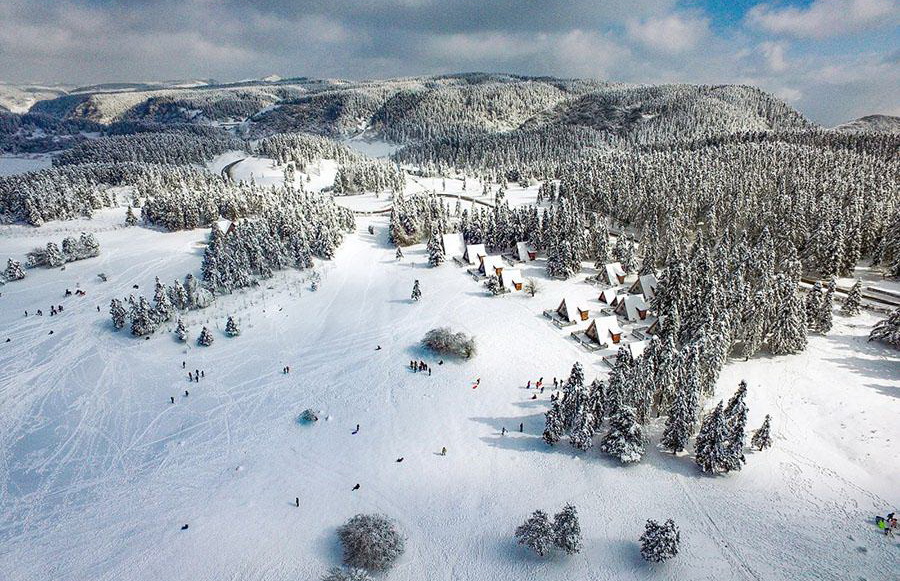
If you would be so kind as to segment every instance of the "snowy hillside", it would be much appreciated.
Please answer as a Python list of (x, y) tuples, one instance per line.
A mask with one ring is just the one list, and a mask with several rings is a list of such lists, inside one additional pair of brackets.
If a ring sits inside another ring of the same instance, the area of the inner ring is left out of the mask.
[[(798, 356), (730, 362), (719, 381), (719, 394), (727, 398), (741, 379), (747, 380), (751, 427), (773, 414), (773, 449), (750, 453), (742, 473), (724, 478), (703, 477), (689, 459), (650, 449), (644, 463), (623, 468), (596, 452), (581, 456), (564, 447), (549, 450), (540, 437), (549, 394), (526, 389), (526, 382), (566, 376), (573, 362), (582, 361), (589, 379), (606, 374), (604, 365), (539, 314), (569, 294), (596, 305), (589, 284), (546, 280), (539, 295), (492, 298), (458, 266), (428, 269), (423, 247), (410, 248), (399, 262), (387, 242), (385, 218), (362, 219), (332, 262), (321, 265), (322, 287), (311, 293), (305, 274), (287, 271), (258, 289), (221, 297), (210, 309), (185, 317), (192, 336), (207, 324), (216, 338), (211, 348), (176, 343), (168, 326), (145, 342), (109, 329), (107, 300), (152, 286), (154, 274), (168, 280), (197, 268), (206, 230), (171, 233), (120, 228), (122, 209), (112, 209), (91, 220), (42, 227), (4, 226), (0, 239), (5, 252), (16, 257), (43, 241), (86, 229), (97, 232), (102, 257), (69, 264), (65, 271), (41, 270), (3, 288), (2, 328), (11, 341), (3, 347), (0, 384), (4, 457), (0, 564), (8, 579), (313, 579), (338, 559), (333, 529), (357, 512), (383, 512), (398, 519), (410, 545), (390, 579), (811, 579), (888, 578), (896, 564), (894, 544), (875, 533), (870, 517), (889, 507), (900, 473), (894, 460), (900, 356), (864, 339), (875, 317), (837, 318), (836, 329)], [(515, 546), (511, 532), (535, 507), (553, 509), (569, 501), (578, 505), (586, 549), (574, 559), (536, 560)], [(641, 564), (636, 543), (646, 518), (675, 518), (683, 533), (682, 555), (664, 567)], [(447, 324), (476, 335), (480, 351), (472, 361), (439, 361), (416, 347), (425, 330)], [(240, 321), (242, 336), (230, 339), (221, 332), (228, 314)], [(321, 411), (317, 425), (300, 425), (296, 419), (306, 407)], [(409, 359), (426, 359), (432, 376), (408, 370)], [(421, 280), (424, 298), (414, 305), (408, 298), (413, 279)], [(206, 374), (198, 383), (189, 383), (181, 362)], [(85, 297), (63, 297), (65, 288), (86, 290)], [(66, 307), (57, 317), (46, 316), (50, 304)], [(546, 278), (538, 265), (526, 267), (529, 275)], [(655, 420), (649, 428), (655, 438), (662, 426)]]

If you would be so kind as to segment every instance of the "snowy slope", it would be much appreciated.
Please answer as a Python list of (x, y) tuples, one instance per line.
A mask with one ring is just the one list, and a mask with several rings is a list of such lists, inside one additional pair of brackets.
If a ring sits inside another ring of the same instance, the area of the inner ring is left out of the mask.
[[(607, 368), (539, 314), (568, 294), (598, 304), (592, 287), (579, 281), (544, 282), (539, 296), (488, 297), (464, 270), (451, 265), (428, 269), (423, 247), (414, 247), (400, 263), (386, 240), (386, 218), (363, 218), (332, 261), (321, 266), (322, 288), (310, 293), (306, 273), (282, 272), (262, 288), (221, 298), (210, 309), (184, 317), (193, 339), (184, 347), (165, 328), (145, 342), (111, 330), (106, 313), (110, 297), (151, 291), (154, 274), (168, 281), (199, 269), (205, 231), (173, 233), (121, 228), (124, 209), (101, 211), (94, 220), (49, 224), (41, 228), (0, 226), (0, 256), (22, 257), (30, 248), (84, 229), (98, 232), (102, 255), (55, 270), (29, 271), (27, 279), (2, 287), (0, 318), (0, 569), (7, 580), (128, 580), (315, 579), (340, 559), (334, 529), (356, 512), (381, 511), (398, 519), (409, 539), (407, 553), (388, 578), (393, 580), (808, 579), (887, 579), (896, 568), (897, 543), (877, 534), (870, 517), (896, 508), (900, 361), (896, 353), (863, 340), (875, 317), (841, 318), (829, 336), (811, 338), (809, 351), (798, 356), (729, 363), (719, 385), (723, 398), (744, 378), (749, 381), (750, 426), (755, 428), (771, 412), (776, 445), (763, 453), (750, 452), (743, 472), (719, 478), (703, 477), (687, 456), (675, 458), (651, 447), (642, 463), (624, 469), (597, 451), (576, 455), (565, 441), (551, 450), (539, 439), (550, 391), (533, 400), (525, 382), (565, 376), (575, 360), (583, 362), (589, 380)], [(513, 528), (537, 507), (556, 512), (568, 501), (577, 504), (586, 541), (581, 555), (538, 560), (514, 545)], [(637, 543), (645, 518), (674, 518), (682, 528), (683, 552), (667, 565), (648, 566), (639, 557)], [(439, 364), (416, 346), (426, 329), (445, 324), (476, 335), (480, 353), (471, 361)], [(193, 344), (202, 324), (214, 329), (215, 343), (207, 349)], [(243, 334), (231, 340), (221, 333), (228, 314), (238, 318)], [(429, 360), (434, 376), (411, 373), (406, 366), (413, 357)], [(308, 407), (324, 412), (314, 426), (298, 425), (297, 416)], [(59, 317), (23, 316), (54, 303), (66, 306)], [(414, 304), (408, 298), (414, 278), (421, 280), (423, 300)], [(180, 362), (207, 375), (190, 385)], [(523, 274), (543, 277), (543, 264), (530, 263)], [(62, 298), (79, 283), (88, 296)]]

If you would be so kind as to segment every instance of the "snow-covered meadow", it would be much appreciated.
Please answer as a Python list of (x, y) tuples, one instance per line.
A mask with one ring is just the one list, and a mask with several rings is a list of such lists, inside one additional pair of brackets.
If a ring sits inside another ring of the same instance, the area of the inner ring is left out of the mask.
[[(335, 528), (358, 512), (382, 512), (398, 520), (407, 538), (407, 552), (387, 578), (398, 580), (443, 579), (736, 579), (886, 579), (897, 571), (897, 540), (884, 539), (871, 519), (896, 507), (900, 356), (884, 346), (865, 342), (876, 316), (841, 317), (827, 336), (811, 336), (809, 348), (800, 355), (729, 362), (721, 376), (717, 397), (729, 397), (741, 379), (747, 379), (751, 429), (771, 413), (775, 446), (763, 452), (748, 452), (744, 470), (722, 477), (704, 476), (686, 454), (678, 457), (656, 450), (659, 423), (649, 429), (653, 441), (642, 463), (624, 468), (597, 450), (579, 455), (565, 441), (550, 449), (541, 438), (550, 391), (537, 395), (525, 383), (565, 377), (575, 360), (584, 364), (588, 381), (608, 370), (598, 353), (589, 353), (540, 314), (571, 295), (599, 309), (595, 288), (582, 281), (591, 269), (566, 282), (547, 280), (541, 262), (527, 264), (523, 274), (541, 279), (542, 290), (534, 299), (521, 293), (493, 298), (461, 268), (449, 263), (429, 269), (423, 245), (413, 247), (397, 262), (384, 217), (361, 217), (333, 260), (320, 264), (321, 286), (312, 293), (306, 272), (282, 271), (262, 287), (219, 298), (211, 308), (184, 316), (192, 337), (185, 346), (174, 340), (171, 323), (145, 341), (111, 329), (108, 312), (109, 299), (151, 289), (155, 275), (166, 281), (198, 272), (208, 229), (174, 233), (122, 227), (124, 208), (99, 211), (93, 220), (0, 228), (1, 253), (21, 260), (30, 248), (85, 230), (96, 232), (102, 255), (57, 269), (30, 270), (26, 279), (0, 287), (0, 481), (0, 569), (10, 581), (93, 579), (315, 579), (341, 559)], [(578, 507), (585, 547), (578, 556), (538, 559), (514, 543), (513, 530), (537, 507), (553, 512), (569, 501)], [(660, 566), (641, 560), (637, 542), (646, 519), (671, 518), (681, 527), (682, 547), (678, 558)], [(427, 329), (445, 325), (476, 335), (479, 353), (472, 360), (439, 362), (417, 346)], [(216, 342), (206, 349), (193, 342), (203, 324), (213, 330)], [(243, 334), (230, 339), (222, 332), (229, 314), (238, 320)], [(318, 424), (302, 425), (297, 418), (307, 408), (321, 411)], [(433, 375), (409, 371), (410, 359), (426, 359)], [(423, 299), (413, 304), (409, 293), (416, 278), (422, 283)], [(198, 368), (206, 377), (189, 384), (187, 372)], [(84, 289), (86, 297), (63, 297), (65, 289)], [(49, 317), (50, 304), (65, 306), (61, 315)], [(241, 169), (262, 177), (255, 161)]]

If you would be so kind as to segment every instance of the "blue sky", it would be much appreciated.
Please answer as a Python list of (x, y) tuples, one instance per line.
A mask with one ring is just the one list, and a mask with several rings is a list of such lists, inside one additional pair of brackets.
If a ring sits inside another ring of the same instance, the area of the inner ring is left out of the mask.
[(87, 83), (188, 78), (242, 79), (267, 75), (364, 78), (470, 71), (490, 71), (648, 83), (673, 82), (754, 84), (777, 94), (815, 121), (828, 126), (870, 113), (900, 114), (900, 0), (364, 0), (0, 0), (0, 81)]

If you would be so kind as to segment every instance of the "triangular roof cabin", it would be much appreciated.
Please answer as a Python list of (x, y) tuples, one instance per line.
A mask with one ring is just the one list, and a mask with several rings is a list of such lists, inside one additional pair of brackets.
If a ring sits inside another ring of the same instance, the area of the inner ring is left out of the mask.
[(471, 244), (466, 246), (463, 258), (470, 265), (480, 265), (480, 258), (488, 255), (487, 254), (484, 244)]
[(524, 282), (524, 279), (520, 269), (502, 269), (500, 276), (500, 280), (502, 285), (509, 290), (513, 292), (522, 290)]
[(570, 298), (564, 298), (557, 309), (557, 313), (565, 320), (570, 322), (585, 321), (589, 318), (589, 309), (581, 303)]
[(638, 278), (628, 291), (631, 293), (640, 294), (648, 301), (652, 300), (655, 296), (656, 289), (658, 285), (658, 281), (655, 275), (651, 273), (652, 274), (640, 275)]
[(478, 271), (482, 273), (486, 276), (490, 276), (494, 275), (499, 276), (506, 265), (501, 256), (495, 255), (483, 256), (481, 259), (481, 263)]
[(623, 316), (630, 321), (644, 320), (648, 314), (649, 308), (642, 295), (634, 294), (630, 294), (624, 296), (617, 305), (615, 310), (616, 314)]
[(618, 299), (621, 295), (621, 288), (612, 287), (602, 290), (598, 298), (599, 301), (608, 305), (614, 306), (618, 303)]
[(593, 319), (585, 332), (588, 337), (598, 344), (618, 344), (621, 339), (623, 331), (619, 325), (617, 319), (614, 315), (610, 315)]
[(516, 251), (517, 257), (520, 261), (524, 261), (535, 260), (536, 254), (534, 251), (530, 250), (527, 242), (516, 242)]
[(605, 271), (608, 283), (613, 286), (624, 284), (626, 274), (620, 262), (614, 262), (605, 265)]
[(446, 233), (442, 235), (442, 242), (445, 255), (449, 260), (456, 257), (462, 258), (466, 252), (466, 247), (462, 233)]
[(232, 233), (235, 227), (235, 222), (225, 219), (221, 219), (214, 222), (218, 227), (223, 235), (228, 235)]

